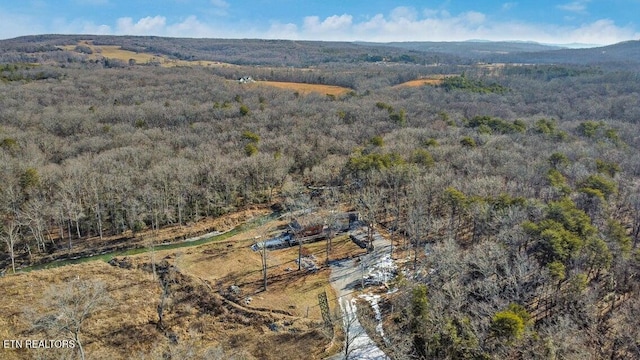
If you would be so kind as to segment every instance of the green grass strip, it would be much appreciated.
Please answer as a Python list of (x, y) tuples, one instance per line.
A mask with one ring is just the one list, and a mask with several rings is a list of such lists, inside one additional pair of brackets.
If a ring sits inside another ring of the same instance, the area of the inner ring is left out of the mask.
[[(250, 230), (276, 218), (279, 214), (273, 213), (239, 225), (229, 231), (216, 235), (193, 241), (182, 241), (163, 245), (163, 244), (154, 245), (154, 251), (168, 250), (196, 246), (217, 241), (221, 241), (243, 232)], [(36, 270), (51, 269), (68, 265), (84, 263), (94, 261), (102, 261), (107, 262), (115, 257), (130, 256), (153, 251), (148, 245), (147, 247), (141, 247), (124, 250), (115, 251), (93, 256), (88, 256), (75, 259), (61, 260), (56, 260), (46, 263), (25, 267), (17, 272), (28, 272)]]

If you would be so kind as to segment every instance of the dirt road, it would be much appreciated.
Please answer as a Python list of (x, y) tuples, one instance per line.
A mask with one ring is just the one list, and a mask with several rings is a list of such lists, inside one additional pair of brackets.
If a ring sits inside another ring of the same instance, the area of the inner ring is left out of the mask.
[(364, 276), (368, 267), (381, 261), (384, 257), (390, 253), (390, 242), (381, 236), (374, 237), (374, 249), (371, 253), (361, 256), (359, 260), (351, 259), (331, 262), (331, 270), (330, 281), (337, 293), (341, 307), (343, 319), (343, 326), (349, 332), (346, 337), (349, 342), (349, 353), (347, 357), (343, 349), (341, 353), (331, 358), (332, 360), (343, 359), (364, 359), (368, 360), (379, 359), (388, 359), (384, 352), (378, 348), (376, 344), (367, 334), (357, 319), (356, 312), (355, 300), (352, 293), (360, 288), (361, 284), (365, 282)]

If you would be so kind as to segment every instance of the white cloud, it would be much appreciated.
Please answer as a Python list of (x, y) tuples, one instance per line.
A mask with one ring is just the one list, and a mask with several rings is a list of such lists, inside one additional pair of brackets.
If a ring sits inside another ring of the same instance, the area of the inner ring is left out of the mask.
[(478, 25), (484, 23), (486, 19), (485, 15), (481, 13), (473, 11), (469, 11), (471, 12), (464, 13), (463, 19), (466, 20), (469, 24), (473, 24)]
[(560, 5), (557, 6), (558, 9), (580, 14), (586, 14), (587, 10), (587, 4), (591, 1), (589, 0), (579, 0)]
[(45, 26), (31, 16), (25, 15), (8, 13), (4, 12), (0, 8), (0, 39), (6, 39), (20, 36), (37, 34), (46, 32)]
[(379, 14), (368, 20), (354, 25), (351, 34), (354, 39), (376, 41), (447, 41), (466, 40), (472, 38), (478, 38), (477, 34), (485, 25), (487, 16), (478, 12), (468, 12), (453, 16), (446, 12), (427, 12), (431, 15), (423, 18), (413, 18), (393, 16), (387, 18), (383, 15)]
[(401, 6), (402, 7), (397, 7), (391, 11), (390, 16), (391, 21), (410, 21), (408, 22), (416, 21), (417, 17), (417, 11), (413, 8)]
[(446, 18), (451, 17), (451, 14), (445, 9), (431, 9), (427, 8), (422, 11), (422, 15), (426, 18), (436, 18), (440, 17), (441, 18)]
[(164, 32), (166, 24), (166, 18), (162, 16), (158, 16), (152, 17), (148, 16), (148, 17), (143, 18), (134, 23), (132, 18), (128, 17), (119, 18), (116, 22), (116, 33), (124, 35), (154, 35), (161, 34)]
[(223, 0), (210, 0), (210, 2), (213, 6), (213, 8), (209, 10), (210, 13), (216, 16), (227, 16), (230, 5), (227, 1)]
[(95, 23), (81, 19), (75, 19), (70, 21), (65, 18), (52, 18), (49, 26), (56, 29), (55, 33), (68, 34), (74, 34), (78, 33), (87, 34), (97, 34), (102, 35), (113, 34), (110, 26), (106, 25), (96, 25)]
[(640, 38), (640, 33), (629, 27), (623, 27), (623, 28), (616, 26), (614, 22), (608, 19), (602, 19), (589, 24), (585, 24), (578, 28), (570, 30), (568, 37), (573, 41), (571, 42), (586, 44), (610, 44), (630, 39), (636, 39)]
[(595, 44), (610, 44), (630, 39), (639, 38), (640, 34), (632, 26), (620, 27), (610, 20), (603, 19), (577, 26), (568, 26), (523, 22), (492, 22), (484, 13), (472, 11), (452, 15), (444, 10), (424, 10), (420, 13), (408, 7), (400, 7), (393, 10), (389, 15), (377, 14), (367, 19), (355, 23), (352, 16), (347, 14), (331, 16), (323, 19), (316, 16), (306, 17), (300, 30), (294, 26), (289, 27), (287, 32), (281, 32), (289, 38), (316, 40), (343, 40), (348, 41), (359, 40), (383, 42), (398, 41), (462, 41), (472, 39), (478, 39), (499, 41), (504, 40), (520, 40), (562, 44), (576, 43)]
[(91, 23), (87, 23), (82, 29), (81, 32), (86, 34), (107, 35), (112, 34), (112, 30), (110, 26), (106, 25), (95, 25)]
[(266, 31), (265, 37), (271, 39), (288, 39), (297, 40), (299, 32), (297, 24), (289, 23), (284, 24), (277, 22), (273, 22), (267, 32)]
[(339, 16), (337, 15), (331, 16), (322, 21), (321, 22), (319, 16), (311, 16), (305, 17), (303, 23), (303, 27), (304, 31), (311, 33), (315, 33), (322, 34), (328, 32), (333, 32), (343, 30), (347, 30), (352, 24), (352, 16), (344, 14)]
[(218, 37), (223, 37), (223, 35), (212, 27), (198, 20), (196, 16), (190, 16), (184, 20), (184, 21), (167, 26), (165, 33), (165, 35), (173, 37), (186, 37), (195, 38)]

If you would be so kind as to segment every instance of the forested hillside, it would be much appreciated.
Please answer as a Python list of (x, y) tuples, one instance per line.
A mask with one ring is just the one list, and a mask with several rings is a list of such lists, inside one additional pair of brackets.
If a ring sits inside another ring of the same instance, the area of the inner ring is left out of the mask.
[[(640, 357), (640, 329), (638, 325), (640, 272), (640, 71), (627, 67), (516, 64), (495, 66), (448, 63), (426, 51), (407, 54), (423, 60), (412, 62), (371, 62), (354, 53), (352, 61), (329, 61), (283, 68), (245, 65), (160, 67), (150, 64), (88, 60), (81, 51), (62, 51), (52, 44), (35, 47), (26, 42), (0, 54), (0, 235), (3, 241), (0, 266), (7, 274), (38, 262), (50, 254), (71, 254), (91, 239), (113, 236), (134, 237), (137, 232), (177, 224), (185, 225), (255, 205), (282, 204), (292, 192), (308, 191), (312, 201), (325, 198), (322, 189), (331, 188), (344, 206), (365, 210), (363, 215), (398, 236), (396, 243), (412, 257), (397, 282), (398, 291), (387, 297), (384, 308), (386, 338), (383, 348), (394, 358), (434, 359), (523, 358), (581, 359), (590, 358), (628, 359)], [(239, 77), (336, 85), (353, 89), (345, 96), (309, 94), (234, 81)], [(435, 74), (448, 75), (441, 85), (392, 88), (399, 83)], [(171, 39), (144, 39), (146, 51), (155, 42), (165, 55)], [(209, 59), (232, 62), (233, 56), (219, 57), (215, 48), (198, 50), (211, 53)], [(270, 58), (264, 62), (270, 66), (288, 62)], [(305, 44), (322, 53), (324, 44)], [(338, 56), (348, 56), (351, 44)]]
[(244, 40), (230, 39), (193, 39), (128, 36), (58, 35), (42, 35), (40, 36), (30, 36), (0, 41), (0, 47), (6, 50), (0, 56), (6, 59), (22, 58), (23, 60), (41, 55), (58, 59), (64, 58), (60, 46), (67, 45), (75, 45), (84, 40), (89, 40), (98, 45), (116, 45), (130, 51), (164, 55), (181, 60), (206, 60), (219, 61), (241, 65), (294, 66), (298, 67), (337, 62), (343, 63), (374, 62), (384, 60), (395, 62), (417, 62), (422, 64), (435, 62), (458, 63), (463, 60), (455, 56), (437, 52), (426, 53), (409, 49), (401, 50), (395, 47), (376, 45), (361, 45), (345, 42), (332, 42), (248, 39)]

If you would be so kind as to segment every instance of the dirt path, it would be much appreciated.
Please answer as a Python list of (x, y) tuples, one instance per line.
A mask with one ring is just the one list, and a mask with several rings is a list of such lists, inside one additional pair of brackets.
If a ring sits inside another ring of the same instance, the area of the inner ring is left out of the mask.
[[(189, 226), (180, 227), (181, 235), (176, 235), (175, 227), (160, 230), (162, 235), (149, 234), (135, 238), (129, 243), (117, 246), (108, 246), (85, 251), (79, 250), (70, 256), (66, 255), (59, 257), (51, 256), (50, 260), (27, 266), (19, 267), (20, 271), (28, 271), (53, 268), (67, 265), (99, 260), (108, 261), (115, 256), (129, 256), (153, 251), (145, 240), (147, 236), (156, 236), (154, 250), (158, 251), (197, 246), (209, 242), (222, 240), (240, 233), (248, 232), (253, 228), (271, 220), (276, 215), (265, 210), (261, 212), (256, 211), (253, 215), (248, 216), (244, 213), (244, 218), (235, 219), (231, 223), (229, 216), (201, 222), (201, 223)], [(234, 224), (234, 227), (228, 227), (223, 231), (216, 230), (204, 233), (202, 229), (205, 223), (211, 224), (213, 220), (217, 224), (224, 222)], [(196, 236), (190, 234), (201, 234)]]
[[(355, 300), (353, 294), (363, 281), (363, 275), (369, 265), (380, 262), (384, 256), (389, 254), (391, 243), (386, 239), (380, 236), (375, 238), (374, 243), (374, 249), (371, 253), (361, 256), (359, 262), (354, 259), (349, 259), (331, 262), (331, 270), (330, 281), (338, 296), (344, 322), (343, 327), (349, 331), (347, 338), (350, 342), (350, 353), (348, 359), (388, 359), (384, 352), (378, 348), (375, 342), (366, 333), (357, 318)], [(345, 359), (344, 349), (342, 352), (331, 358), (332, 360)]]

